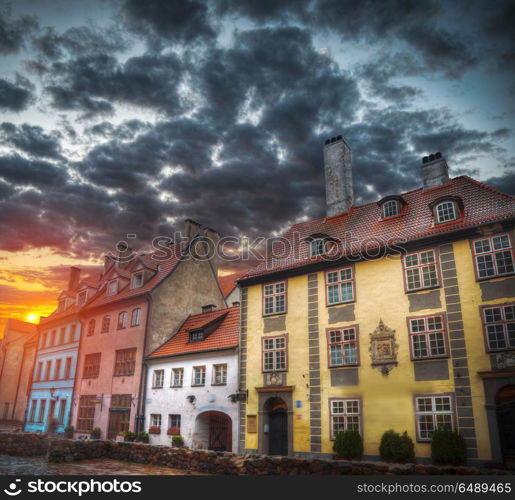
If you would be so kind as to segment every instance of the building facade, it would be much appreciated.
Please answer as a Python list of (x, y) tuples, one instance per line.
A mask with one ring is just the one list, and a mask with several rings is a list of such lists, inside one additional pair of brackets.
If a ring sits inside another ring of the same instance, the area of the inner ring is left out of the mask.
[(39, 337), (30, 390), (29, 403), (25, 418), (25, 430), (31, 432), (45, 432), (62, 433), (69, 422), (77, 361), (78, 350), (81, 333), (81, 325), (78, 314), (80, 307), (79, 298), (76, 292), (79, 285), (80, 272), (79, 268), (71, 267), (68, 289), (60, 294), (56, 311), (46, 318), (42, 318), (38, 326)]
[(4, 329), (4, 334), (0, 342), (0, 420), (6, 423), (19, 426), (23, 424), (27, 405), (27, 400), (30, 387), (31, 376), (35, 358), (38, 334), (36, 325), (13, 319), (8, 319)]
[(465, 176), (449, 179), (447, 164), (439, 153), (423, 159), (422, 169), (423, 187), (410, 192), (386, 197), (374, 203), (354, 207), (349, 189), (350, 150), (341, 136), (328, 141), (324, 151), (329, 216), (294, 225), (286, 234), (292, 249), (285, 257), (262, 263), (239, 280), (241, 295), (240, 391), (248, 391), (248, 400), (240, 408), (240, 451), (329, 457), (337, 431), (358, 429), (364, 441), (364, 456), (378, 457), (380, 439), (385, 430), (407, 431), (414, 441), (416, 458), (428, 459), (433, 429), (447, 425), (464, 435), (470, 460), (506, 462), (514, 455), (513, 424), (515, 417), (515, 297), (514, 254), (515, 198)]
[[(86, 302), (81, 311), (84, 333), (81, 342), (72, 420), (77, 435), (85, 435), (98, 426), (103, 438), (114, 439), (125, 430), (140, 431), (145, 430), (143, 393), (144, 387), (144, 357), (164, 343), (192, 312), (200, 312), (202, 304), (211, 303), (219, 307), (225, 307), (225, 302), (217, 281), (216, 259), (212, 258), (196, 258), (206, 254), (203, 250), (218, 238), (217, 233), (192, 221), (187, 221), (185, 232), (187, 241), (175, 243), (153, 253), (137, 254), (126, 248), (117, 258), (106, 258), (104, 271), (95, 286), (96, 291)], [(200, 252), (197, 245), (202, 247)]]
[(152, 444), (170, 445), (172, 436), (181, 435), (186, 445), (195, 449), (210, 449), (218, 451), (236, 451), (238, 443), (238, 403), (236, 395), (238, 388), (239, 306), (226, 309), (209, 311), (189, 317), (176, 334), (148, 357), (147, 364), (145, 411), (147, 426)]

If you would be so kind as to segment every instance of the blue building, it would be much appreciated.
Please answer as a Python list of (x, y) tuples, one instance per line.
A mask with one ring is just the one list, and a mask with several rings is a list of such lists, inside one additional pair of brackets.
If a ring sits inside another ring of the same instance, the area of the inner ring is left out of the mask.
[(69, 423), (81, 330), (81, 325), (78, 314), (86, 298), (79, 290), (80, 269), (71, 267), (68, 289), (60, 294), (56, 311), (46, 318), (42, 318), (38, 326), (39, 334), (39, 340), (32, 377), (31, 389), (25, 419), (25, 430), (31, 432), (53, 432), (62, 433)]

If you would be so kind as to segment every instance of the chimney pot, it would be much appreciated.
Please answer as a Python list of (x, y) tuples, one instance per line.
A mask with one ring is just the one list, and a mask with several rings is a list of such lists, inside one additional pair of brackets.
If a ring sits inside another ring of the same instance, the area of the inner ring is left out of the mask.
[(233, 307), (240, 306), (240, 302), (238, 301), (233, 301), (232, 304)]
[(202, 306), (202, 313), (205, 313), (214, 311), (216, 309), (216, 305), (212, 304), (210, 304)]
[(429, 160), (428, 156), (424, 156), (422, 159), (423, 164), (424, 163), (427, 163)]
[(449, 181), (449, 175), (447, 162), (440, 152), (435, 153), (437, 154), (431, 154), (427, 157), (423, 157), (421, 169), (422, 169), (423, 185), (425, 189), (447, 184)]

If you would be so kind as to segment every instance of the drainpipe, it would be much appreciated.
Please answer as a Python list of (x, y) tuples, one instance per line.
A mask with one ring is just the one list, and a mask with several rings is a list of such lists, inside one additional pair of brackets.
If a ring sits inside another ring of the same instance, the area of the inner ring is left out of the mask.
[(150, 327), (150, 320), (152, 305), (152, 298), (151, 294), (147, 292), (145, 295), (148, 305), (145, 326), (144, 342), (143, 347), (140, 382), (138, 397), (137, 411), (135, 418), (135, 432), (142, 432), (144, 429), (145, 407), (147, 372), (146, 367), (147, 367), (145, 359), (146, 355), (146, 350), (149, 327)]
[(85, 320), (81, 318), (80, 312), (79, 311), (78, 318), (80, 324), (80, 328), (79, 345), (77, 349), (76, 356), (76, 364), (75, 371), (73, 379), (73, 385), (70, 403), (70, 410), (68, 418), (68, 426), (72, 425), (73, 418), (74, 404), (74, 399), (76, 390), (76, 386), (78, 375), (80, 349), (81, 349), (82, 342), (84, 330)]

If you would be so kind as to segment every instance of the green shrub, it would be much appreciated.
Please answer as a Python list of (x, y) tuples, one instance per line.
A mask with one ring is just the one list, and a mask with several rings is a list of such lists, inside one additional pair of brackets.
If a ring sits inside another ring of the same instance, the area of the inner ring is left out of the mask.
[(74, 427), (70, 425), (64, 428), (64, 434), (65, 438), (73, 438), (74, 434)]
[(143, 431), (141, 432), (139, 432), (136, 437), (136, 441), (147, 443), (149, 442), (149, 435), (147, 432)]
[(184, 441), (182, 437), (179, 435), (175, 435), (173, 436), (172, 437), (172, 445), (176, 447), (181, 447), (184, 445)]
[(128, 442), (132, 442), (136, 439), (137, 435), (133, 432), (128, 430), (122, 433), (124, 440)]
[(459, 433), (448, 428), (439, 428), (433, 432), (431, 444), (431, 455), (433, 463), (442, 464), (465, 464), (467, 457), (467, 451), (464, 438)]
[(100, 439), (101, 435), (101, 429), (97, 427), (96, 427), (91, 430), (90, 435), (91, 439)]
[(404, 433), (400, 437), (400, 448), (399, 453), (396, 460), (410, 462), (414, 462), (415, 458), (414, 445), (413, 440), (409, 436), (405, 430)]
[(342, 432), (337, 432), (334, 443), (333, 448), (338, 458), (351, 459), (360, 459), (363, 453), (363, 442), (359, 431), (355, 430), (347, 430)]
[(415, 456), (414, 453), (414, 445), (412, 440), (408, 435), (406, 431), (401, 435), (391, 429), (384, 432), (380, 443), (379, 452), (382, 459), (386, 461), (414, 461)]

